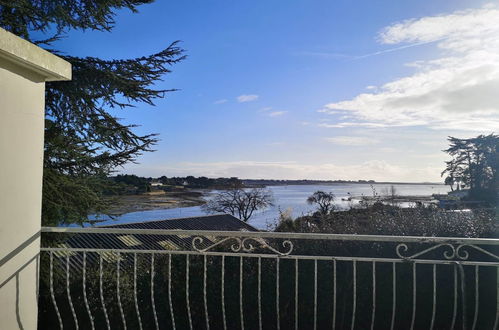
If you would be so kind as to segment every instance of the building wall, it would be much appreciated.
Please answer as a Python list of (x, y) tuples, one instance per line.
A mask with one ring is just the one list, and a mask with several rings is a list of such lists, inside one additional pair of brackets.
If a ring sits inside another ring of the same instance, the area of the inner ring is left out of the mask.
[(43, 156), (44, 112), (44, 96), (45, 80), (61, 80), (61, 74), (50, 70), (55, 67), (64, 68), (67, 80), (70, 76), (70, 65), (59, 58), (1, 29), (0, 30), (0, 329), (36, 329), (37, 321), (37, 311), (38, 259), (40, 242)]
[[(0, 268), (0, 284), (14, 276), (0, 290), (0, 319), (5, 329), (16, 329), (19, 320), (26, 329), (36, 328), (36, 310), (30, 307), (36, 307), (36, 290), (34, 290), (30, 279), (36, 277), (36, 257), (39, 252), (39, 239), (31, 237), (39, 237), (41, 212), (41, 199), (43, 160), (44, 83), (37, 74), (31, 74), (26, 70), (0, 60), (0, 155), (1, 159), (0, 184), (0, 217), (1, 221), (0, 232), (1, 241), (0, 248), (0, 260), (12, 255)], [(30, 265), (19, 272), (19, 278), (15, 273), (26, 264)], [(16, 293), (16, 286), (24, 292)], [(16, 308), (22, 312), (16, 312)]]

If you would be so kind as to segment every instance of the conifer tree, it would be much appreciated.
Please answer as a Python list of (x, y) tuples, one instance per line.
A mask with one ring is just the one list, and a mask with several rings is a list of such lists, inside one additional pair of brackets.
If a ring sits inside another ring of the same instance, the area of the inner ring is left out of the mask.
[(105, 212), (106, 204), (102, 198), (103, 193), (112, 189), (112, 183), (106, 178), (115, 168), (136, 160), (141, 153), (151, 151), (158, 138), (155, 134), (141, 135), (134, 132), (135, 125), (125, 125), (114, 115), (110, 113), (110, 109), (124, 109), (142, 103), (153, 105), (155, 100), (174, 90), (157, 89), (154, 85), (170, 72), (170, 67), (185, 58), (183, 49), (178, 46), (178, 42), (173, 42), (157, 53), (137, 58), (106, 60), (94, 57), (78, 57), (64, 54), (52, 48), (55, 41), (65, 36), (72, 30), (82, 30), (111, 31), (115, 24), (115, 15), (118, 10), (126, 9), (136, 12), (138, 6), (152, 2), (148, 0), (37, 0), (0, 0), (0, 27), (5, 29), (63, 58), (72, 64), (73, 78), (68, 82), (50, 82), (46, 83), (45, 134), (42, 225), (54, 225), (65, 223), (83, 223), (91, 212)]
[(474, 138), (462, 139), (451, 137), (448, 138), (450, 146), (444, 151), (453, 158), (446, 162), (446, 168), (441, 174), (446, 176), (446, 184), (456, 184), (460, 188), (468, 188), (470, 191), (470, 197), (474, 199), (481, 200), (493, 203), (498, 201), (499, 191), (499, 136), (494, 134), (488, 135), (480, 135)]

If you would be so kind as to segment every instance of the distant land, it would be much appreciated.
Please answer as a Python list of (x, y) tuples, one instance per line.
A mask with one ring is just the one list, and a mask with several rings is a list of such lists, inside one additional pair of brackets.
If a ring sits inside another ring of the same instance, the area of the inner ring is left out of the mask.
[[(106, 196), (111, 206), (107, 212), (114, 215), (119, 215), (132, 212), (165, 209), (195, 207), (204, 204), (208, 195), (212, 191), (229, 189), (233, 187), (254, 188), (262, 188), (274, 186), (284, 186), (345, 185), (376, 185), (380, 184), (389, 185), (443, 185), (443, 183), (436, 183), (422, 182), (418, 183), (396, 182), (378, 182), (374, 180), (311, 180), (307, 179), (291, 180), (263, 179), (240, 179), (236, 177), (224, 178), (214, 178), (189, 176), (183, 177), (169, 177), (163, 176), (155, 178), (126, 174), (108, 178), (117, 184), (117, 189)], [(414, 196), (401, 196), (403, 202), (415, 200)], [(421, 196), (417, 196), (416, 200), (421, 201)]]
[(178, 188), (203, 189), (223, 189), (241, 185), (247, 187), (257, 187), (287, 185), (318, 185), (341, 184), (387, 184), (400, 185), (404, 184), (419, 185), (444, 185), (444, 182), (402, 182), (392, 181), (358, 180), (323, 180), (301, 179), (241, 179), (237, 177), (208, 177), (204, 176), (196, 177), (192, 176), (174, 177), (161, 176), (156, 178), (150, 177), (143, 177), (132, 174), (121, 174), (110, 178), (112, 180), (116, 182), (141, 188), (143, 192), (147, 191), (146, 186), (153, 184), (162, 184), (164, 189), (167, 186)]
[(444, 182), (392, 182), (386, 181), (364, 180), (310, 180), (306, 179), (294, 180), (287, 180), (265, 179), (241, 179), (243, 185), (247, 187), (267, 186), (290, 185), (318, 185), (341, 184), (388, 184), (399, 185), (403, 184), (420, 185), (444, 185)]

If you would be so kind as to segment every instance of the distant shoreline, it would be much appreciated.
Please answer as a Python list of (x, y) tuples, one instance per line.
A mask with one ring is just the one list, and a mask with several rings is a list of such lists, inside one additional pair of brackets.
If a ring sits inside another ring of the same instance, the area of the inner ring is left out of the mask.
[(296, 185), (326, 185), (349, 184), (386, 185), (446, 185), (442, 182), (439, 183), (435, 182), (387, 182), (365, 181), (342, 181), (340, 180), (336, 181), (328, 180), (330, 181), (312, 180), (262, 180), (246, 179), (242, 179), (243, 184), (248, 187), (263, 186), (273, 186)]
[[(142, 194), (126, 195), (115, 196), (110, 199), (113, 206), (108, 210), (108, 214), (115, 216), (119, 216), (127, 213), (156, 210), (200, 206), (206, 203), (206, 197), (208, 193), (214, 189), (186, 189), (185, 191), (165, 192), (161, 190), (154, 190), (150, 192)], [(391, 182), (376, 182), (372, 183), (358, 182), (309, 181), (308, 183), (299, 183), (289, 180), (277, 182), (274, 181), (270, 184), (257, 184), (255, 183), (245, 184), (245, 188), (250, 188), (274, 186), (309, 185), (309, 186), (320, 185), (328, 185), (332, 186), (337, 185), (352, 184), (375, 185), (437, 185), (442, 186), (445, 184), (439, 183), (413, 183)], [(427, 201), (433, 198), (429, 195), (427, 196), (397, 196), (397, 202), (404, 202)], [(353, 199), (359, 199), (363, 198), (370, 199), (370, 197), (360, 196), (349, 196)], [(224, 190), (222, 189), (215, 189), (216, 190)]]

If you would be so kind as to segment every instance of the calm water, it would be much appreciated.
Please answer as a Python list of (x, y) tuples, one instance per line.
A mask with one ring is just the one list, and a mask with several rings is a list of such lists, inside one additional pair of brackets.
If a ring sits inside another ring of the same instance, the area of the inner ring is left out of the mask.
[[(275, 222), (279, 215), (279, 208), (282, 210), (290, 210), (293, 217), (305, 215), (313, 211), (314, 207), (307, 204), (306, 199), (314, 192), (318, 190), (329, 192), (333, 192), (337, 198), (336, 202), (339, 208), (348, 209), (356, 201), (350, 202), (342, 200), (352, 196), (373, 196), (372, 187), (368, 184), (336, 184), (332, 185), (299, 185), (277, 186), (270, 186), (267, 188), (273, 192), (275, 206), (255, 213), (248, 223), (260, 229), (266, 229), (268, 224)], [(102, 225), (155, 220), (206, 215), (199, 206), (194, 207), (190, 207), (134, 212), (125, 214), (114, 220), (109, 220), (99, 224)], [(437, 193), (445, 193), (449, 191), (448, 186), (442, 185), (430, 185), (396, 184), (395, 187), (397, 195), (427, 196)], [(387, 195), (391, 185), (387, 184), (374, 184), (374, 188), (379, 195)], [(214, 190), (211, 195), (216, 194)]]

